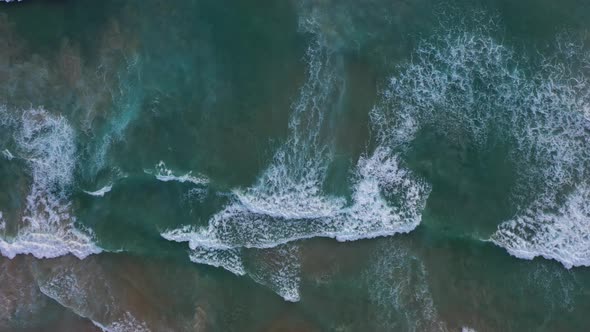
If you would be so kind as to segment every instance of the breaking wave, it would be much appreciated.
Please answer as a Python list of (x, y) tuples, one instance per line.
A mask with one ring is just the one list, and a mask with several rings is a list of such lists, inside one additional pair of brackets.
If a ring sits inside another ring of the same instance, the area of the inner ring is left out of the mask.
[[(19, 159), (24, 160), (31, 176), (31, 184), (25, 199), (25, 208), (20, 222), (10, 229), (16, 229), (16, 234), (11, 234), (7, 231), (0, 241), (0, 251), (4, 256), (12, 258), (19, 254), (31, 254), (38, 258), (51, 258), (68, 254), (72, 254), (81, 259), (89, 255), (101, 252), (100, 248), (93, 244), (91, 236), (74, 227), (75, 218), (72, 214), (68, 191), (72, 183), (76, 157), (76, 151), (74, 141), (74, 132), (64, 117), (52, 115), (43, 109), (31, 109), (23, 112), (19, 118), (12, 121), (2, 121), (6, 123), (11, 122), (16, 126), (12, 129), (16, 131), (14, 138), (18, 151)], [(3, 117), (9, 116), (6, 111), (0, 114)], [(7, 220), (5, 228), (10, 226)]]
[(523, 211), (513, 219), (501, 224), (498, 230), (492, 237), (493, 242), (503, 247), (514, 256), (525, 259), (532, 259), (539, 256), (560, 261), (567, 269), (576, 266), (590, 266), (590, 187), (581, 185), (568, 195), (563, 203), (553, 199), (548, 195), (544, 195), (537, 201)]
[(482, 154), (492, 145), (500, 143), (510, 146), (509, 159), (513, 162), (518, 179), (510, 195), (518, 211), (513, 218), (502, 223), (491, 237), (491, 241), (517, 257), (529, 259), (539, 256), (557, 260), (567, 267), (590, 264), (590, 211), (588, 207), (590, 182), (590, 122), (586, 116), (590, 107), (590, 85), (588, 75), (590, 55), (581, 45), (565, 35), (558, 36), (553, 56), (543, 56), (539, 59), (529, 59), (517, 56), (515, 51), (494, 39), (495, 23), (482, 19), (474, 29), (450, 29), (434, 40), (422, 42), (414, 54), (412, 62), (400, 67), (400, 73), (392, 78), (383, 96), (383, 102), (371, 112), (372, 122), (380, 126), (397, 129), (388, 132), (389, 145), (407, 149), (422, 130), (435, 130), (446, 139), (473, 143)]
[[(322, 189), (332, 157), (328, 127), (331, 116), (337, 112), (345, 87), (343, 61), (323, 38), (318, 21), (313, 15), (300, 19), (301, 30), (314, 36), (306, 55), (308, 67), (307, 80), (300, 91), (299, 99), (294, 103), (289, 123), (290, 135), (287, 141), (276, 153), (270, 165), (251, 188), (234, 190), (229, 204), (209, 220), (208, 226), (203, 228), (185, 227), (165, 232), (161, 235), (168, 240), (189, 243), (192, 261), (224, 268), (238, 275), (248, 274), (255, 280), (263, 279), (271, 283), (269, 287), (291, 302), (300, 298), (295, 286), (284, 290), (281, 286), (298, 283), (295, 272), (298, 268), (285, 265), (282, 269), (272, 269), (276, 274), (262, 277), (259, 273), (249, 271), (242, 259), (243, 251), (249, 248), (273, 248), (293, 241), (317, 237), (335, 238), (339, 241), (349, 241), (410, 232), (420, 223), (422, 210), (430, 189), (428, 185), (419, 180), (403, 167), (399, 158), (387, 145), (379, 146), (371, 153), (360, 158), (353, 172), (352, 198), (348, 199), (325, 194)], [(293, 263), (279, 260), (275, 264), (297, 264), (296, 254)], [(377, 130), (390, 130), (382, 127)]]

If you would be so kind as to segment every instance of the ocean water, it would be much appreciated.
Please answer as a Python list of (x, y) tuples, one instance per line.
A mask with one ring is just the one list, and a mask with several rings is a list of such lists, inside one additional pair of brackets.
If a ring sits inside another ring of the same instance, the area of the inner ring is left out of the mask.
[(0, 2), (0, 331), (586, 331), (590, 326), (590, 128), (590, 2), (577, 0), (466, 1), (410, 0), (192, 0), (160, 1), (25, 0)]

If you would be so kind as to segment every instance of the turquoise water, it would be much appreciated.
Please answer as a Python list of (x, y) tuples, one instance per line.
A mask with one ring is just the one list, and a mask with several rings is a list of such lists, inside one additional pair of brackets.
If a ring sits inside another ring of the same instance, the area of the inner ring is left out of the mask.
[(0, 313), (0, 331), (581, 331), (588, 329), (590, 244), (590, 4), (583, 1), (475, 1), (296, 0), (60, 1), (27, 0), (0, 4)]

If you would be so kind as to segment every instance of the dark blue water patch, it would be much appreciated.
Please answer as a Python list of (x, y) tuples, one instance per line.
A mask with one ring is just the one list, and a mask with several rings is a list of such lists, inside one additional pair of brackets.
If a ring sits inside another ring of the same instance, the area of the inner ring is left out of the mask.
[[(552, 330), (558, 329), (575, 330), (580, 328), (584, 309), (587, 305), (587, 301), (582, 294), (586, 293), (590, 285), (586, 268), (574, 270), (565, 270), (558, 262), (539, 259), (524, 261), (506, 255), (503, 249), (474, 237), (450, 237), (444, 233), (426, 227), (410, 235), (414, 242), (412, 246), (417, 250), (428, 269), (431, 290), (439, 312), (445, 321), (452, 322), (450, 327), (465, 325), (495, 330), (516, 330), (530, 328)], [(529, 301), (539, 303), (538, 307), (532, 308)], [(466, 318), (475, 315), (479, 318), (472, 321)], [(459, 252), (463, 253), (459, 256), (455, 255)]]
[(469, 135), (462, 136), (458, 133), (443, 132), (433, 126), (428, 126), (419, 132), (406, 155), (406, 159), (410, 168), (433, 186), (424, 213), (424, 223), (434, 223), (442, 229), (446, 229), (452, 233), (457, 232), (475, 233), (484, 236), (492, 233), (501, 222), (511, 217), (516, 211), (517, 206), (512, 203), (511, 194), (515, 188), (518, 174), (516, 165), (510, 159), (510, 146), (506, 143), (490, 144), (486, 146), (479, 145), (469, 139)]
[(590, 21), (590, 3), (582, 0), (568, 0), (557, 3), (552, 1), (545, 0), (537, 1), (517, 1), (500, 0), (488, 3), (488, 7), (496, 8), (501, 15), (505, 25), (510, 35), (523, 37), (531, 41), (536, 39), (536, 41), (551, 39), (555, 33), (565, 29), (570, 30), (588, 29), (587, 23)]
[(16, 221), (20, 220), (22, 212), (26, 204), (25, 198), (29, 188), (31, 181), (30, 177), (25, 173), (28, 167), (23, 160), (17, 159), (8, 160), (0, 155), (0, 188), (4, 188), (0, 192), (0, 211), (6, 224), (6, 230), (9, 234), (15, 231)]
[(326, 178), (323, 184), (323, 188), (324, 193), (338, 197), (345, 197), (350, 201), (352, 193), (352, 182), (351, 184), (353, 162), (350, 156), (342, 155), (336, 155), (327, 169), (326, 174)]
[[(132, 24), (131, 34), (142, 41), (137, 51), (139, 81), (134, 81), (126, 92), (112, 105), (115, 123), (99, 117), (93, 124), (94, 137), (89, 141), (91, 155), (103, 148), (105, 138), (112, 140), (113, 150), (108, 152), (108, 163), (121, 165), (126, 169), (132, 169), (147, 160), (174, 159), (180, 166), (201, 171), (232, 186), (251, 184), (272, 154), (271, 140), (286, 136), (288, 118), (304, 69), (302, 58), (305, 47), (304, 39), (297, 31), (297, 19), (289, 3), (270, 3), (262, 1), (257, 5), (233, 5), (207, 1), (183, 2), (172, 5), (155, 1), (136, 3), (120, 17), (121, 25)], [(114, 133), (112, 128), (123, 120), (130, 124)], [(119, 107), (132, 97), (137, 99), (128, 109)], [(157, 20), (150, 16), (153, 10), (158, 11)], [(136, 16), (134, 10), (147, 15)], [(150, 146), (150, 150), (142, 149), (146, 144)], [(165, 24), (171, 20), (176, 24)]]
[[(29, 0), (25, 1), (8, 3), (0, 2), (0, 13), (5, 13), (16, 26), (16, 33), (26, 41), (27, 47), (32, 53), (42, 53), (51, 52), (59, 49), (64, 40), (69, 40), (73, 43), (81, 46), (82, 53), (89, 57), (96, 52), (98, 36), (110, 18), (114, 17), (119, 10), (125, 6), (119, 2), (108, 0), (94, 2), (90, 1), (62, 0)], [(92, 4), (92, 10), (89, 10), (89, 4)]]

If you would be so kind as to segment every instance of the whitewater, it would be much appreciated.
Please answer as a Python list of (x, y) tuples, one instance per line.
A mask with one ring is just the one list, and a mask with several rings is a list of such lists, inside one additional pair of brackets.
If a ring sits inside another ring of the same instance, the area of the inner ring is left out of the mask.
[(12, 111), (2, 108), (0, 114), (3, 129), (15, 132), (14, 141), (17, 148), (19, 159), (11, 159), (10, 162), (23, 161), (28, 169), (31, 183), (25, 198), (26, 204), (20, 220), (14, 225), (12, 220), (3, 221), (6, 228), (17, 229), (15, 234), (6, 234), (0, 241), (0, 251), (4, 256), (12, 258), (19, 254), (30, 254), (38, 258), (51, 258), (71, 254), (81, 259), (93, 254), (100, 253), (101, 249), (93, 243), (91, 232), (81, 230), (75, 227), (76, 219), (72, 212), (69, 197), (69, 191), (72, 185), (76, 154), (74, 142), (74, 132), (64, 117), (52, 115), (42, 108), (21, 111)]
[(415, 53), (412, 63), (400, 66), (400, 75), (392, 77), (383, 95), (383, 101), (371, 113), (375, 123), (396, 128), (390, 138), (391, 144), (409, 147), (423, 128), (435, 127), (447, 140), (466, 139), (456, 133), (465, 133), (468, 140), (484, 152), (489, 148), (492, 136), (511, 147), (507, 157), (514, 163), (518, 182), (509, 194), (519, 210), (512, 219), (503, 221), (489, 240), (517, 257), (527, 259), (539, 256), (559, 261), (567, 268), (590, 265), (590, 238), (587, 233), (590, 225), (589, 195), (590, 163), (590, 124), (585, 113), (590, 105), (590, 84), (588, 77), (590, 54), (574, 36), (558, 35), (554, 46), (556, 55), (544, 56), (535, 61), (519, 56), (509, 47), (496, 41), (497, 27), (496, 22), (480, 18), (482, 23), (473, 31), (455, 27), (435, 39), (422, 42)]
[[(529, 259), (539, 256), (560, 261), (566, 267), (590, 265), (590, 237), (587, 233), (590, 217), (588, 207), (590, 126), (586, 114), (590, 104), (590, 88), (584, 72), (578, 72), (578, 68), (588, 68), (590, 56), (574, 41), (557, 39), (558, 56), (544, 57), (537, 63), (517, 55), (511, 48), (496, 41), (497, 30), (496, 21), (477, 16), (481, 24), (477, 28), (467, 29), (463, 26), (448, 29), (437, 38), (421, 42), (414, 54), (412, 62), (400, 66), (382, 93), (382, 99), (370, 112), (372, 130), (377, 138), (377, 147), (361, 157), (352, 173), (352, 195), (349, 200), (324, 194), (321, 189), (331, 157), (329, 144), (321, 140), (323, 127), (329, 119), (339, 92), (345, 84), (339, 74), (342, 69), (336, 52), (325, 45), (318, 21), (313, 16), (300, 19), (300, 28), (314, 36), (306, 56), (308, 67), (307, 79), (293, 108), (289, 125), (291, 135), (253, 187), (232, 191), (232, 202), (210, 219), (206, 227), (187, 226), (161, 233), (165, 239), (189, 243), (191, 261), (224, 268), (238, 275), (249, 273), (240, 256), (250, 248), (274, 248), (294, 241), (316, 237), (330, 237), (341, 242), (410, 232), (418, 226), (430, 191), (430, 185), (405, 168), (402, 157), (423, 127), (434, 126), (450, 140), (458, 139), (451, 134), (460, 130), (467, 133), (470, 140), (485, 152), (491, 134), (503, 136), (506, 143), (512, 146), (509, 157), (515, 163), (519, 181), (510, 194), (521, 207), (513, 219), (502, 222), (489, 240), (517, 257)], [(477, 82), (488, 82), (484, 90)], [(523, 198), (533, 191), (536, 197)], [(491, 128), (501, 129), (501, 133), (493, 133)], [(535, 70), (520, 69), (531, 65)], [(290, 296), (285, 299), (296, 300), (298, 296)]]
[[(329, 143), (321, 138), (325, 135), (330, 117), (337, 113), (338, 101), (345, 88), (345, 81), (341, 75), (343, 68), (342, 60), (330, 46), (322, 34), (321, 18), (311, 15), (300, 18), (300, 30), (312, 36), (312, 41), (306, 53), (307, 71), (307, 80), (300, 90), (298, 100), (294, 103), (289, 123), (290, 135), (285, 144), (276, 152), (271, 164), (260, 176), (256, 183), (250, 188), (233, 190), (231, 198), (232, 202), (210, 219), (207, 227), (198, 229), (190, 225), (162, 233), (162, 237), (171, 241), (188, 242), (191, 250), (190, 259), (195, 262), (223, 268), (238, 275), (248, 274), (248, 269), (242, 261), (242, 251), (253, 248), (266, 249), (282, 246), (293, 241), (318, 237), (334, 238), (339, 241), (350, 241), (410, 232), (420, 223), (421, 213), (430, 189), (428, 185), (416, 177), (404, 167), (395, 152), (386, 146), (380, 146), (359, 159), (352, 175), (353, 191), (351, 199), (326, 195), (322, 191), (332, 154)], [(298, 286), (295, 277), (288, 278), (280, 277), (285, 269), (292, 271), (297, 269), (289, 266), (298, 262), (293, 255), (291, 260), (284, 260), (283, 266), (277, 268), (276, 277), (270, 278), (270, 287), (289, 301), (299, 301)]]

